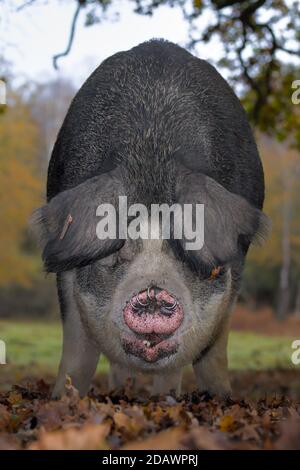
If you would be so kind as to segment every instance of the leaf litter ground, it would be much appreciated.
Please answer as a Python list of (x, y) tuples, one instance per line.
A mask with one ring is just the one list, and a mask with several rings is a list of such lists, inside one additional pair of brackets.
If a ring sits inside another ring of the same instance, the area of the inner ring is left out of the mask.
[(105, 389), (106, 377), (98, 377), (88, 397), (80, 398), (77, 391), (69, 381), (67, 385), (67, 394), (59, 400), (49, 399), (51, 386), (43, 380), (25, 380), (0, 394), (0, 449), (30, 449), (34, 450), (59, 449), (99, 449), (156, 449), (168, 450), (175, 449), (250, 449), (300, 449), (300, 408), (299, 371), (245, 372), (232, 373), (234, 393), (238, 398), (223, 400), (193, 391), (191, 376), (188, 372), (185, 379), (186, 388), (190, 390), (177, 399), (174, 395), (148, 397), (146, 380), (136, 398), (129, 381), (124, 389), (109, 394)]

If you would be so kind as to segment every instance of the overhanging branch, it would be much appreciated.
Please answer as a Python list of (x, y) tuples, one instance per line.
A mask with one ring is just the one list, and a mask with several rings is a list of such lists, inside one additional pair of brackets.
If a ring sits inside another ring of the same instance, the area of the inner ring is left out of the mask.
[(64, 52), (57, 54), (53, 57), (53, 65), (56, 70), (58, 69), (57, 61), (61, 58), (68, 55), (71, 50), (74, 39), (76, 28), (77, 22), (82, 5), (80, 1), (77, 6), (72, 20), (70, 33), (68, 43), (66, 48)]

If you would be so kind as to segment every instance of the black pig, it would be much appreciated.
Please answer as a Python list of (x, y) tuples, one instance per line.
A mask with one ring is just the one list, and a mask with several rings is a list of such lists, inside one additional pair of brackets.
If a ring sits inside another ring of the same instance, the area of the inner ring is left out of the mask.
[[(231, 89), (214, 68), (176, 45), (160, 40), (152, 40), (128, 51), (118, 53), (104, 61), (88, 79), (74, 98), (58, 136), (49, 165), (47, 192), (48, 204), (36, 211), (34, 218), (44, 245), (43, 258), (46, 270), (57, 274), (57, 285), (63, 323), (63, 352), (53, 396), (62, 395), (67, 373), (82, 395), (87, 392), (101, 353), (105, 354), (111, 363), (111, 387), (120, 386), (128, 376), (133, 376), (140, 371), (153, 374), (154, 393), (162, 393), (174, 388), (179, 392), (182, 366), (193, 364), (198, 387), (214, 394), (227, 395), (230, 391), (227, 368), (227, 343), (229, 316), (238, 293), (244, 261), (250, 244), (266, 231), (267, 219), (261, 212), (264, 198), (264, 183), (263, 170), (254, 139), (243, 108)], [(128, 205), (138, 203), (150, 208), (154, 203), (182, 206), (186, 204), (204, 204), (204, 246), (199, 249), (187, 249), (184, 235), (181, 239), (174, 236), (175, 224), (172, 218), (170, 239), (125, 239), (121, 237), (101, 239), (97, 236), (97, 206), (108, 202), (118, 209), (118, 196), (127, 196)]]

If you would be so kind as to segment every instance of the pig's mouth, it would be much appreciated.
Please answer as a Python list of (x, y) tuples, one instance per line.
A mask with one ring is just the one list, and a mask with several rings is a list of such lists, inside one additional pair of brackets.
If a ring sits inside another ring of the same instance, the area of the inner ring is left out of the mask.
[(140, 358), (147, 362), (152, 363), (173, 354), (178, 350), (179, 344), (177, 339), (172, 336), (177, 331), (183, 320), (183, 308), (177, 300), (165, 290), (160, 289), (156, 287), (152, 287), (133, 296), (131, 300), (127, 303), (123, 311), (124, 320), (130, 332), (122, 334), (122, 345), (126, 353)]
[(154, 337), (154, 335), (146, 335), (143, 337), (133, 336), (135, 337), (123, 335), (122, 341), (123, 347), (126, 353), (133, 355), (142, 359), (147, 362), (151, 363), (156, 362), (161, 359), (169, 356), (177, 352), (179, 344), (175, 339), (163, 339), (160, 337)]

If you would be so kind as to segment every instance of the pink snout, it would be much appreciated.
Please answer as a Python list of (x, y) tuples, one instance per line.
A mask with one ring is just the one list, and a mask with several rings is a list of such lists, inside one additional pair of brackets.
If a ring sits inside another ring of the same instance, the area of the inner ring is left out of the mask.
[(123, 313), (125, 322), (133, 334), (124, 334), (122, 339), (123, 347), (127, 353), (138, 357), (149, 363), (156, 362), (177, 352), (179, 344), (177, 339), (171, 336), (179, 327), (183, 321), (184, 313), (182, 307), (175, 297), (170, 294), (165, 290), (160, 289), (156, 287), (151, 287), (132, 297), (125, 307)]
[(127, 304), (124, 310), (124, 320), (128, 327), (137, 334), (147, 334), (170, 335), (176, 331), (182, 323), (184, 314), (182, 307), (173, 296), (166, 291), (156, 288), (151, 288), (141, 292), (133, 297)]

